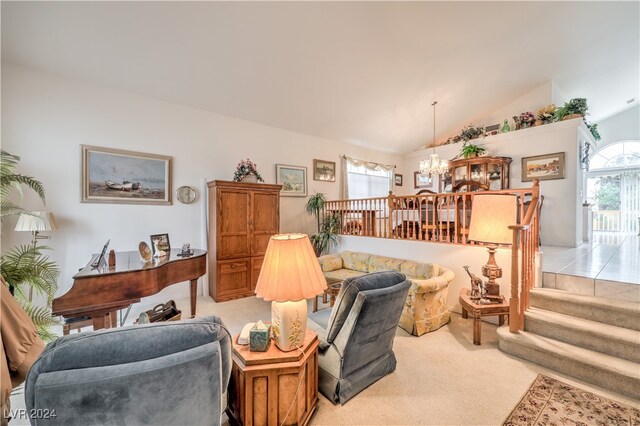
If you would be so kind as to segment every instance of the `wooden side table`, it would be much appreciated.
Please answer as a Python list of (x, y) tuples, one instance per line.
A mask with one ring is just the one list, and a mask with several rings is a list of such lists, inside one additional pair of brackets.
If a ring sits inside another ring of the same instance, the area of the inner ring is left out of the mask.
[(328, 302), (330, 303), (330, 307), (334, 306), (336, 298), (342, 286), (343, 280), (339, 279), (327, 278), (327, 289), (320, 295), (314, 297), (314, 305), (313, 312), (318, 312), (318, 298), (321, 297), (324, 304)]
[(272, 342), (267, 352), (249, 352), (249, 346), (237, 345), (237, 334), (233, 339), (233, 361), (231, 378), (228, 393), (228, 405), (227, 412), (232, 423), (243, 425), (306, 425), (315, 410), (318, 400), (318, 347), (319, 341), (315, 332), (307, 330), (302, 349), (283, 353)]
[(505, 323), (505, 319), (509, 316), (509, 303), (505, 300), (499, 304), (480, 305), (470, 299), (468, 288), (462, 288), (460, 294), (459, 299), (462, 309), (462, 317), (466, 319), (469, 313), (473, 316), (474, 320), (473, 338), (473, 342), (476, 346), (481, 344), (481, 317), (499, 315), (499, 325), (503, 325)]

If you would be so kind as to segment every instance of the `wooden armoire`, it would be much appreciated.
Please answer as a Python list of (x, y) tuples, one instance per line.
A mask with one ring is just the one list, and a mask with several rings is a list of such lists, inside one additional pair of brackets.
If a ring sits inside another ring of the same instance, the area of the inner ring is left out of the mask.
[(209, 286), (210, 294), (215, 301), (219, 302), (253, 295), (266, 249), (271, 236), (279, 232), (279, 213), (281, 185), (224, 181), (217, 180), (208, 183), (209, 199)]

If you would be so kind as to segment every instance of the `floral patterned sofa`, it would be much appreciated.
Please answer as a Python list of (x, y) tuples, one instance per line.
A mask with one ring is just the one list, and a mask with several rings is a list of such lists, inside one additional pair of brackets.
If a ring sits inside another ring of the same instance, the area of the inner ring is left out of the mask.
[(450, 317), (447, 307), (447, 301), (448, 287), (454, 276), (453, 272), (437, 264), (423, 263), (357, 252), (345, 251), (340, 254), (329, 255), (320, 257), (319, 261), (323, 272), (326, 278), (343, 280), (349, 277), (362, 275), (375, 272), (393, 270), (403, 273), (411, 281), (411, 285), (400, 320), (399, 326), (411, 334), (418, 336), (436, 330), (449, 322)]

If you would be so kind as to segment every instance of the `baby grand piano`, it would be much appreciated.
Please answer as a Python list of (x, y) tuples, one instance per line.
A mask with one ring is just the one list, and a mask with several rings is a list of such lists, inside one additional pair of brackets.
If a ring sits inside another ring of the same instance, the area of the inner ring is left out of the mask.
[(67, 318), (92, 317), (94, 330), (116, 326), (116, 311), (138, 302), (141, 298), (155, 294), (170, 285), (190, 280), (191, 317), (196, 315), (197, 279), (206, 273), (206, 251), (194, 249), (191, 256), (179, 257), (180, 249), (175, 249), (166, 257), (145, 262), (141, 258), (138, 251), (116, 252), (116, 266), (111, 268), (105, 265), (97, 269), (91, 266), (99, 255), (94, 255), (88, 264), (75, 275), (73, 285), (65, 294), (53, 300), (52, 313)]

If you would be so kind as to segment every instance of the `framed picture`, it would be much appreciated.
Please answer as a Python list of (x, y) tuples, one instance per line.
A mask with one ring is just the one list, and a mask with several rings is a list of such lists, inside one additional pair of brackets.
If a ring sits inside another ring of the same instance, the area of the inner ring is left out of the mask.
[(422, 174), (418, 171), (414, 171), (414, 188), (418, 189), (419, 188), (423, 189), (424, 188), (432, 188), (433, 186), (433, 179), (427, 174)]
[(320, 181), (335, 182), (336, 174), (336, 163), (322, 160), (314, 159), (313, 162), (314, 176), (314, 180)]
[(276, 183), (282, 185), (281, 196), (307, 197), (307, 168), (303, 166), (295, 166), (276, 164)]
[(396, 174), (394, 175), (395, 185), (398, 186), (402, 186), (403, 184), (403, 175), (401, 174)]
[(156, 251), (156, 241), (157, 243), (157, 249), (167, 252), (171, 250), (168, 233), (162, 234), (155, 234), (150, 236), (151, 241), (151, 245), (154, 255)]
[(171, 175), (172, 157), (100, 147), (81, 145), (81, 202), (88, 203), (114, 203), (168, 205), (172, 204)]
[(535, 179), (546, 180), (562, 179), (565, 178), (565, 153), (563, 152), (549, 154), (522, 158), (522, 182), (528, 182)]

